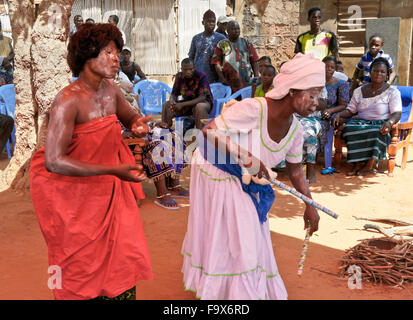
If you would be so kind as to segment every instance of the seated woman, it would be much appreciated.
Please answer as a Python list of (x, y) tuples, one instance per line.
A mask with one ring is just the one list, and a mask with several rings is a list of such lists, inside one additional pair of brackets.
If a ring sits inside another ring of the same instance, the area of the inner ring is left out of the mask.
[[(121, 52), (121, 61), (120, 63), (121, 71), (126, 74), (130, 81), (134, 84), (142, 80), (146, 79), (146, 76), (138, 64), (133, 61), (130, 60), (131, 56), (131, 51), (129, 47), (124, 46)], [(136, 74), (139, 78), (139, 80), (134, 79)]]
[(322, 174), (330, 174), (337, 171), (332, 166), (332, 148), (334, 132), (334, 129), (331, 125), (331, 119), (335, 114), (344, 110), (349, 100), (349, 91), (350, 87), (348, 82), (334, 77), (337, 66), (337, 59), (333, 56), (328, 56), (323, 59), (326, 69), (326, 86), (327, 94), (326, 109), (321, 114), (321, 119), (320, 123), (322, 128), (321, 135), (319, 138), (319, 150), (324, 151), (325, 167), (322, 171)]
[[(186, 145), (173, 130), (164, 127), (152, 125), (147, 136), (149, 143), (143, 149), (143, 167), (148, 178), (153, 180), (157, 191), (157, 199), (154, 203), (159, 206), (166, 209), (175, 210), (180, 208), (174, 197), (179, 198), (189, 198), (189, 191), (182, 187), (179, 182), (179, 177), (183, 169), (187, 164), (188, 160), (185, 157)], [(126, 97), (131, 93), (132, 87), (122, 81), (121, 72), (114, 79), (115, 83), (121, 87), (124, 91), (125, 97), (139, 114), (143, 115), (135, 100), (132, 97), (133, 103)], [(133, 137), (128, 129), (122, 126), (122, 135), (125, 139)], [(143, 190), (135, 193), (138, 204), (145, 198)], [(133, 150), (135, 146), (133, 145), (129, 147)]]
[(389, 78), (390, 74), (390, 66), (387, 60), (383, 58), (378, 58), (371, 63), (370, 72), (371, 82), (354, 90), (352, 98), (346, 109), (336, 115), (333, 119), (332, 123), (336, 128), (344, 118), (348, 118), (358, 113), (357, 118), (351, 120), (343, 127), (342, 137), (345, 141), (347, 146), (347, 162), (353, 164), (353, 169), (346, 174), (350, 176), (359, 175), (363, 175), (374, 171), (375, 165), (377, 160), (385, 159), (387, 147), (391, 141), (390, 133), (392, 126), (400, 120), (402, 108), (401, 97), (399, 90), (395, 87), (390, 85), (386, 82)]

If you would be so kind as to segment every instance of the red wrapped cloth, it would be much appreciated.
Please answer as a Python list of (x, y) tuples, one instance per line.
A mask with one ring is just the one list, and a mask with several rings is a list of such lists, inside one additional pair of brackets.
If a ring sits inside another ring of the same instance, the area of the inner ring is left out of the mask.
[[(99, 296), (114, 297), (135, 286), (138, 280), (148, 280), (153, 278), (148, 249), (136, 201), (135, 194), (143, 193), (140, 184), (123, 181), (112, 175), (105, 175), (85, 177), (69, 176), (51, 173), (46, 170), (44, 156), (45, 149), (41, 148), (32, 158), (30, 169), (30, 186), (33, 203), (40, 226), (48, 247), (49, 264), (59, 266), (62, 271), (62, 289), (52, 289), (56, 299), (90, 299)], [(130, 150), (123, 140), (117, 115), (111, 115), (75, 126), (72, 139), (67, 152), (70, 157), (89, 163), (112, 165), (121, 164), (134, 164), (135, 160)]]

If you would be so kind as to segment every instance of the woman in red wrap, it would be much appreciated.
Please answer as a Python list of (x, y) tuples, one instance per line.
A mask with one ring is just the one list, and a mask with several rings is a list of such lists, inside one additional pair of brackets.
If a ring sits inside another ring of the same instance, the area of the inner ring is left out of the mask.
[(56, 97), (50, 110), (46, 146), (36, 152), (31, 162), (30, 173), (31, 195), (40, 226), (48, 247), (49, 264), (61, 268), (61, 285), (52, 290), (56, 299), (84, 299), (103, 298), (128, 299), (136, 297), (135, 285), (138, 280), (153, 278), (146, 241), (134, 194), (137, 188), (137, 183), (145, 179), (142, 169), (136, 165), (133, 155), (122, 139), (119, 120), (138, 137), (144, 136), (148, 131), (147, 123), (151, 118), (141, 118), (130, 106), (113, 80), (119, 68), (119, 53), (123, 45), (122, 36), (118, 28), (109, 24), (83, 24), (70, 39), (68, 47), (68, 63), (74, 75), (80, 77), (61, 91)]

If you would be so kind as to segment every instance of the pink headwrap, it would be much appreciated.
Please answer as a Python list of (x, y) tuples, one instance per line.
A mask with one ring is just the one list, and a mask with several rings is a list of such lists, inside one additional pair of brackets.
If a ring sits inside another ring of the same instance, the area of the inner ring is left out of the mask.
[(281, 66), (280, 73), (273, 79), (273, 85), (274, 89), (266, 93), (266, 97), (276, 100), (281, 99), (287, 95), (290, 89), (295, 89), (304, 90), (315, 87), (325, 87), (325, 64), (311, 54), (305, 54), (297, 53), (295, 57)]

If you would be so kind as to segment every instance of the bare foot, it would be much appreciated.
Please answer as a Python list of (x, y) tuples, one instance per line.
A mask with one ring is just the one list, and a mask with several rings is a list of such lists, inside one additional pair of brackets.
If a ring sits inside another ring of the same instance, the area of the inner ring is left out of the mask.
[(306, 178), (308, 183), (311, 184), (316, 182), (316, 175), (315, 168), (315, 164), (313, 164), (307, 163)]
[(358, 163), (354, 163), (351, 170), (345, 175), (350, 176), (356, 176), (358, 175), (358, 171), (364, 167), (366, 163), (364, 162), (356, 162)]
[(316, 178), (315, 173), (314, 175), (310, 175), (307, 179), (308, 184), (311, 184), (316, 183)]

